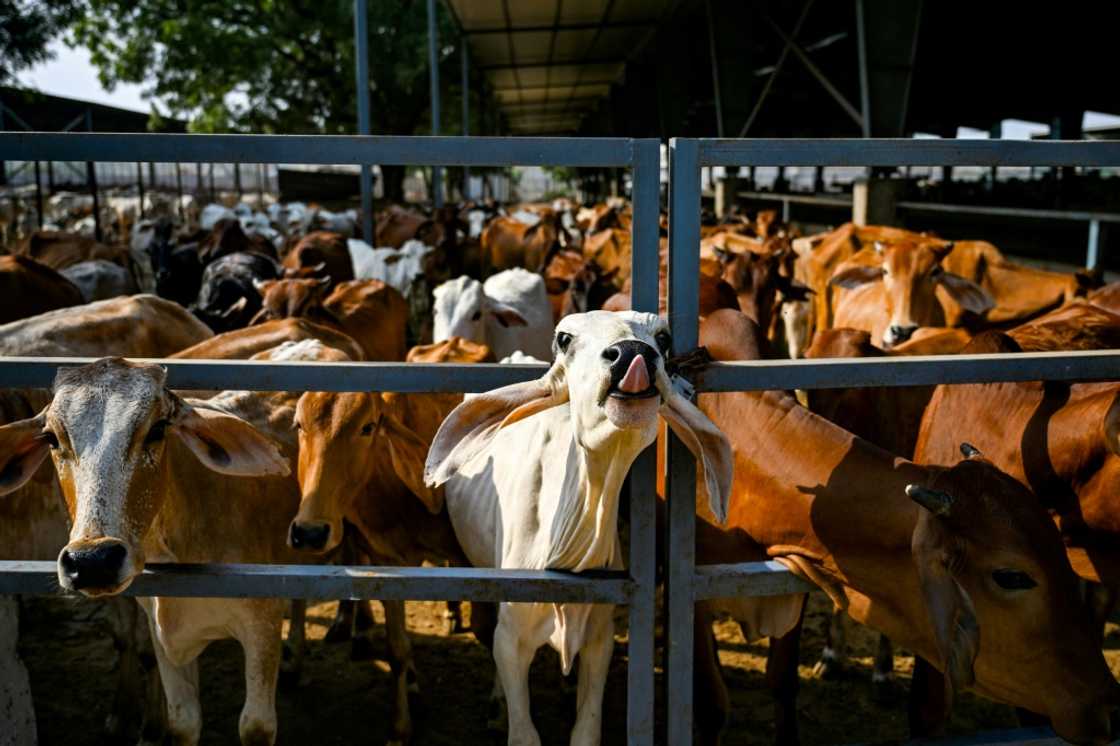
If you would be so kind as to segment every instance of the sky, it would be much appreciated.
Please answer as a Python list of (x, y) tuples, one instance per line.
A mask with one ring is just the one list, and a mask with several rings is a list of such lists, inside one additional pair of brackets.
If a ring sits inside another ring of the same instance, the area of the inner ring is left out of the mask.
[[(57, 39), (48, 49), (55, 55), (53, 59), (17, 76), (20, 84), (47, 93), (110, 105), (147, 113), (152, 105), (141, 96), (142, 86), (119, 83), (112, 92), (104, 90), (98, 79), (88, 51), (84, 48), (71, 49)], [(1002, 134), (1005, 139), (1029, 139), (1032, 135), (1045, 133), (1049, 128), (1045, 125), (1017, 120), (1004, 120)], [(1082, 124), (1086, 128), (1120, 125), (1120, 116), (1087, 111)], [(990, 135), (984, 131), (961, 127), (956, 137), (965, 138), (986, 138)]]

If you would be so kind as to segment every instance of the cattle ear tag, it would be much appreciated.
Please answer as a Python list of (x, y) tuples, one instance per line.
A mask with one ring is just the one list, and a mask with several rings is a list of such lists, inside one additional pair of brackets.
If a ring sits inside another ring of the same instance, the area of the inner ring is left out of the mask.
[(678, 375), (672, 375), (670, 379), (671, 385), (674, 391), (679, 395), (690, 401), (694, 400), (695, 392), (695, 387), (692, 383), (682, 376)]

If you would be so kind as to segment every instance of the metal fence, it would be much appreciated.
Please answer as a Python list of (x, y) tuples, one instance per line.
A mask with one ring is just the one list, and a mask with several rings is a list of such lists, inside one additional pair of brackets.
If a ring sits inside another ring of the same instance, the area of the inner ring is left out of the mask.
[[(563, 572), (474, 569), (232, 565), (152, 566), (134, 583), (129, 594), (222, 597), (442, 599), (599, 602), (629, 604), (628, 741), (632, 744), (654, 743), (655, 458), (652, 447), (639, 457), (632, 471), (630, 555), (627, 572), (577, 575)], [(657, 140), (562, 138), (133, 135), (0, 133), (0, 160), (128, 160), (199, 162), (464, 165), (552, 165), (626, 167), (633, 172), (633, 308), (655, 312), (658, 306), (659, 145)], [(717, 140), (673, 139), (670, 144), (670, 210), (669, 315), (677, 354), (695, 348), (698, 336), (700, 170), (702, 166), (1084, 165), (1120, 166), (1120, 143), (890, 140)], [(1084, 352), (858, 360), (768, 361), (712, 364), (696, 378), (698, 392), (1031, 380), (1120, 380), (1120, 352)], [(692, 736), (693, 603), (704, 598), (777, 595), (808, 590), (809, 586), (773, 562), (695, 567), (695, 463), (683, 444), (670, 435), (667, 457), (668, 519), (665, 540), (667, 599), (667, 743), (688, 744)], [(543, 366), (163, 360), (172, 388), (318, 391), (475, 392), (540, 376)], [(0, 593), (57, 594), (54, 562), (0, 562)], [(0, 387), (50, 387), (57, 367), (86, 361), (71, 358), (8, 358), (0, 362)]]

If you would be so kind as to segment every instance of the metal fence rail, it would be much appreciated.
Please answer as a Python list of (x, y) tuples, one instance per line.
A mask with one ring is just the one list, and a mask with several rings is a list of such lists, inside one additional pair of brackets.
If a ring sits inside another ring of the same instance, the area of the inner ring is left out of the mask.
[[(654, 524), (655, 456), (652, 448), (639, 456), (632, 471), (630, 554), (627, 573), (571, 573), (427, 568), (227, 565), (151, 566), (128, 592), (135, 595), (236, 596), (611, 602), (629, 604), (628, 739), (631, 744), (653, 744)], [(658, 309), (659, 145), (656, 140), (558, 138), (241, 136), (0, 133), (0, 160), (147, 160), (347, 164), (623, 166), (633, 168), (633, 308), (651, 311)], [(1120, 143), (890, 140), (674, 140), (670, 142), (670, 189), (669, 316), (677, 354), (691, 350), (698, 343), (700, 170), (701, 166), (801, 165), (1073, 165), (1120, 166)], [(770, 361), (713, 364), (696, 377), (698, 391), (720, 391), (1034, 380), (1107, 380), (1120, 378), (1120, 352), (1086, 352), (856, 360)], [(695, 567), (695, 462), (681, 442), (670, 435), (667, 456), (667, 524), (665, 540), (667, 600), (667, 743), (688, 744), (692, 737), (693, 605), (696, 600), (725, 596), (762, 596), (806, 591), (810, 587), (774, 562)], [(541, 375), (543, 366), (163, 360), (174, 388), (313, 391), (481, 391)], [(0, 387), (49, 387), (58, 368), (89, 362), (79, 358), (9, 358), (0, 360)], [(0, 593), (58, 593), (53, 562), (0, 562)]]

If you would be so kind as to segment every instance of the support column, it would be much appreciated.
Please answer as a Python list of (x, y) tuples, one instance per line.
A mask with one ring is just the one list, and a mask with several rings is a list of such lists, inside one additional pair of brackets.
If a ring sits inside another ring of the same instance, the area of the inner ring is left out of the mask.
[[(437, 137), (440, 133), (440, 91), (438, 61), (438, 38), (436, 10), (435, 0), (427, 0), (428, 42), (430, 73), (430, 99), (432, 130), (432, 135)], [(438, 166), (433, 166), (431, 183), (432, 191), (433, 207), (438, 208), (443, 206), (442, 177), (442, 168)]]
[[(87, 186), (90, 190), (93, 202), (93, 210), (95, 234), (95, 239), (99, 242), (103, 242), (103, 232), (101, 224), (101, 218), (99, 206), (99, 198), (95, 164), (91, 161), (87, 161), (86, 165), (87, 169)], [(87, 132), (93, 132), (92, 117), (92, 113), (91, 109), (87, 108), (85, 114), (85, 123)]]
[[(371, 135), (371, 122), (368, 62), (368, 9), (367, 0), (354, 0), (354, 13), (356, 56), (356, 75), (358, 114), (358, 135)], [(371, 165), (361, 164), (360, 169), (361, 214), (362, 238), (371, 245), (375, 244), (373, 221)]]
[(853, 186), (852, 221), (858, 226), (877, 225), (898, 226), (897, 205), (904, 184), (902, 180), (874, 177), (864, 177), (856, 180)]
[[(469, 104), (470, 96), (469, 73), (469, 46), (468, 37), (464, 34), (461, 38), (461, 87), (462, 109), (462, 135), (469, 136)], [(461, 198), (465, 201), (469, 199), (470, 183), (470, 166), (463, 166), (463, 185)]]

